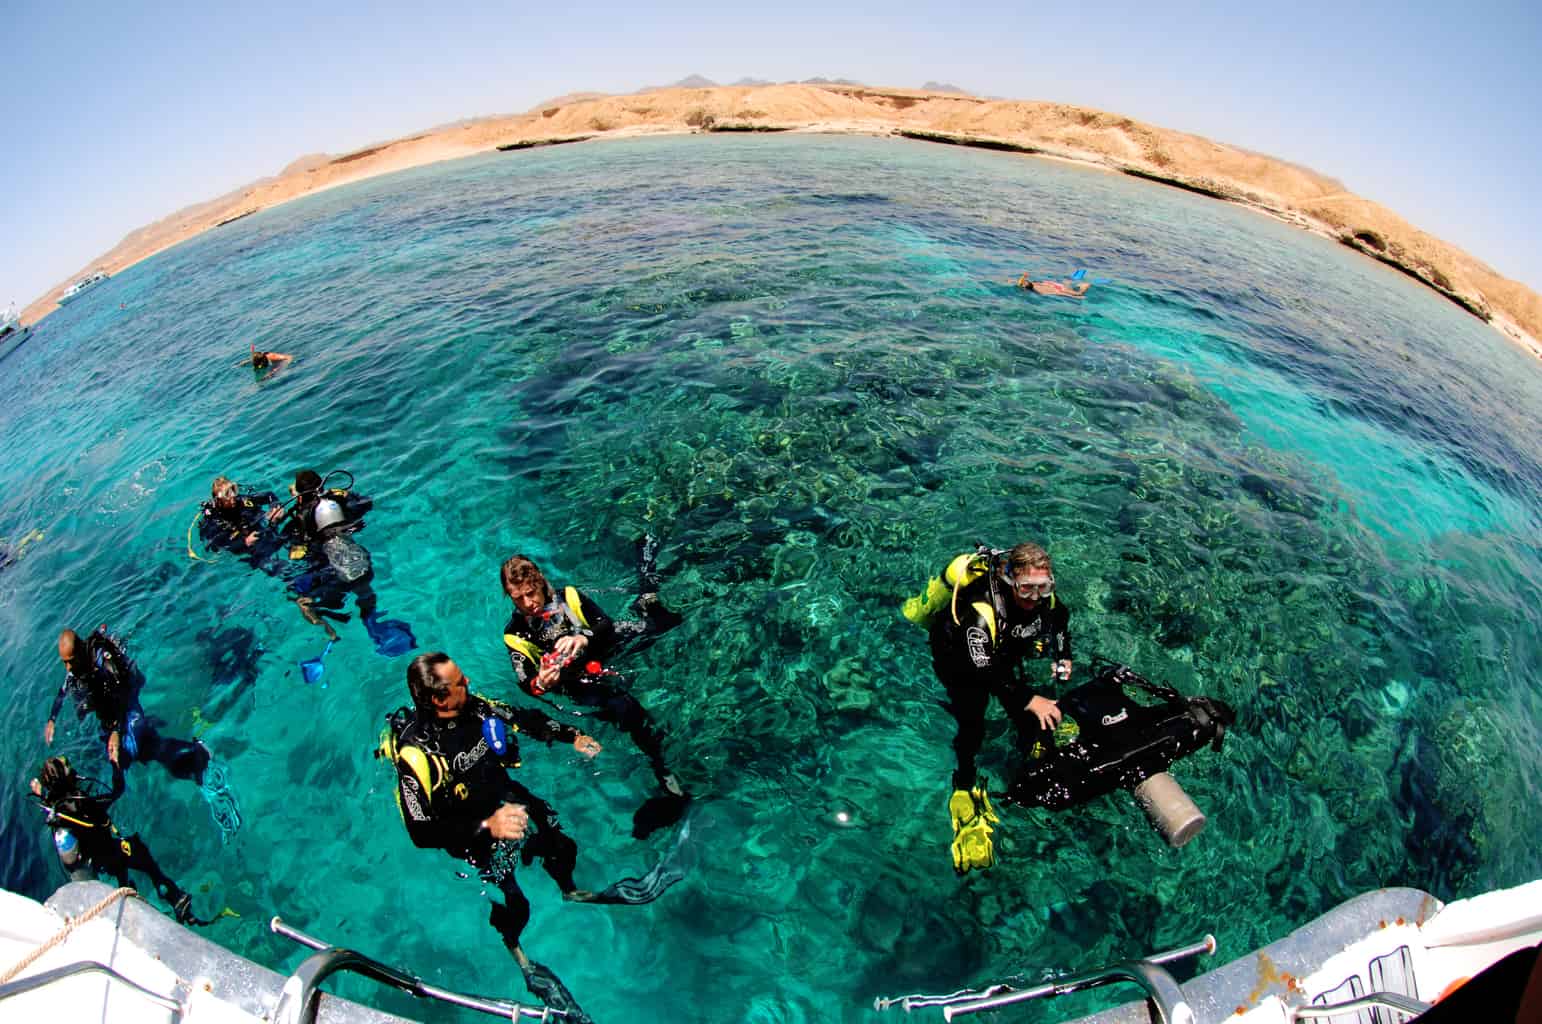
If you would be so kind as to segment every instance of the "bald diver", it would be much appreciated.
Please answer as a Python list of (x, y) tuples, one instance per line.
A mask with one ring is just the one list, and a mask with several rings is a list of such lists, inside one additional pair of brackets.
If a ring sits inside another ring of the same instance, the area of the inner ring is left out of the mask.
[(71, 628), (60, 631), (56, 650), (65, 669), (64, 680), (54, 698), (44, 730), (45, 744), (53, 743), (56, 720), (67, 696), (73, 700), (78, 720), (94, 713), (114, 777), (113, 790), (115, 798), (124, 789), (124, 771), (137, 760), (152, 760), (161, 763), (174, 777), (195, 781), (201, 785), (211, 755), (201, 742), (163, 737), (144, 712), (139, 698), (146, 678), (127, 655), (121, 642), (102, 626), (83, 639)]

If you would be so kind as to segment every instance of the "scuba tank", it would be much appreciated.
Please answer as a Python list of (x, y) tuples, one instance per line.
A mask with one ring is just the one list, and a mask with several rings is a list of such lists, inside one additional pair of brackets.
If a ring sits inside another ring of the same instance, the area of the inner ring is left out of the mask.
[[(1074, 721), (1075, 729), (1057, 729), (1055, 745), (1029, 760), (1007, 791), (1006, 801), (1055, 811), (1082, 804), (1117, 789), (1130, 790), (1155, 829), (1175, 848), (1185, 844), (1205, 826), (1206, 818), (1168, 771), (1173, 763), (1208, 746), (1219, 751), (1227, 728), (1236, 720), (1232, 707), (1221, 701), (1203, 697), (1185, 698), (1172, 688), (1151, 683), (1126, 666), (1105, 662), (1091, 681), (1069, 692), (1058, 702), (1064, 716)], [(1157, 705), (1136, 704), (1127, 691), (1139, 690), (1160, 699)]]
[(52, 831), (54, 843), (60, 862), (68, 874), (73, 877), (76, 871), (85, 867), (84, 856), (78, 839), (70, 829), (57, 825)]

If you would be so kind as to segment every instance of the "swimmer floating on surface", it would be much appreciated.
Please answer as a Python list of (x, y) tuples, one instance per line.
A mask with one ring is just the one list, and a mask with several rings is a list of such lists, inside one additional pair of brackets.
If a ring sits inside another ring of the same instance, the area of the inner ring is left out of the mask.
[(1084, 281), (1077, 282), (1069, 279), (1061, 281), (1042, 280), (1034, 281), (1025, 272), (1017, 279), (1016, 286), (1021, 289), (1033, 291), (1041, 295), (1067, 297), (1077, 299), (1081, 299), (1091, 287), (1091, 283)]
[(257, 350), (253, 343), (250, 347), (249, 363), (261, 380), (273, 374), (283, 364), (293, 360), (293, 356), (281, 352)]

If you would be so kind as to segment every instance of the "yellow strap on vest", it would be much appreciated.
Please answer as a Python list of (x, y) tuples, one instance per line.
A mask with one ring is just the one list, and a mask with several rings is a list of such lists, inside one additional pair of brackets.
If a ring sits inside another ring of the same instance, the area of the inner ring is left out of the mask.
[(567, 586), (564, 590), (564, 596), (566, 603), (581, 626), (585, 628), (591, 628), (582, 610), (582, 603), (578, 590), (572, 586)]
[(420, 783), (426, 795), (431, 796), (434, 788), (429, 760), (425, 752), (416, 746), (405, 745), (398, 748), (398, 762), (406, 764)]
[(533, 663), (539, 664), (542, 654), (538, 646), (531, 640), (513, 634), (507, 633), (503, 635), (504, 642), (508, 648), (524, 656)]
[(977, 601), (972, 604), (973, 609), (986, 621), (993, 647), (997, 641), (997, 629), (996, 618), (993, 606), (988, 601)]

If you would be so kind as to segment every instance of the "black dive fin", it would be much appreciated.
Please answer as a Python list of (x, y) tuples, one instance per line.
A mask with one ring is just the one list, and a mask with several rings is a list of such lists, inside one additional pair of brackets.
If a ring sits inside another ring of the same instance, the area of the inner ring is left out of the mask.
[(564, 1020), (572, 1024), (593, 1024), (592, 1019), (583, 1011), (567, 988), (549, 968), (533, 960), (528, 960), (523, 972), (527, 987), (546, 1007), (565, 1014)]
[(636, 838), (641, 839), (646, 838), (658, 829), (675, 823), (683, 816), (689, 804), (690, 798), (684, 795), (662, 794), (651, 798), (644, 802), (634, 814), (632, 835)]
[(671, 886), (684, 878), (689, 871), (694, 852), (689, 843), (690, 823), (688, 819), (681, 829), (672, 848), (651, 871), (641, 878), (623, 878), (591, 898), (588, 902), (603, 904), (619, 904), (636, 905), (652, 902)]

